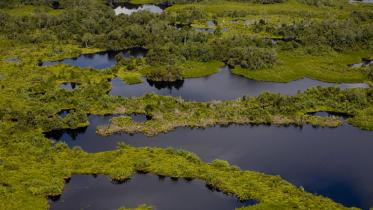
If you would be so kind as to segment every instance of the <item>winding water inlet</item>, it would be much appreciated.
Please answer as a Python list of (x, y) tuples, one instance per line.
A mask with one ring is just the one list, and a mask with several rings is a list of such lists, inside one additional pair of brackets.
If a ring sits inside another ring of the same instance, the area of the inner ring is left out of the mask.
[(321, 86), (322, 87), (338, 87), (343, 89), (360, 87), (365, 88), (370, 87), (365, 83), (341, 83), (343, 84), (328, 83), (310, 79), (307, 78), (287, 83), (265, 82), (248, 79), (238, 75), (231, 73), (229, 67), (222, 67), (218, 73), (211, 75), (207, 77), (186, 79), (184, 80), (173, 82), (156, 82), (148, 81), (138, 84), (130, 85), (124, 84), (118, 77), (111, 81), (112, 89), (110, 95), (114, 96), (133, 97), (141, 96), (147, 93), (154, 93), (160, 95), (166, 95), (170, 96), (181, 97), (186, 100), (199, 101), (230, 100), (245, 96), (256, 96), (265, 91), (290, 95), (294, 95), (299, 91), (303, 91), (311, 87)]

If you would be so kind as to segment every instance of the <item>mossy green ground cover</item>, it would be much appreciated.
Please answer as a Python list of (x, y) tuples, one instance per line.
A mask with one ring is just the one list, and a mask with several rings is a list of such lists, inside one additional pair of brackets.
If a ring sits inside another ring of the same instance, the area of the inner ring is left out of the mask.
[[(186, 79), (189, 78), (195, 78), (208, 76), (214, 74), (218, 72), (220, 67), (224, 66), (224, 63), (216, 61), (207, 62), (185, 61), (187, 62), (180, 63), (177, 67), (181, 69), (182, 78)], [(124, 67), (114, 67), (112, 71), (116, 73), (114, 74), (125, 82), (125, 83), (130, 84), (135, 84), (142, 83), (144, 79), (143, 78), (150, 72), (155, 70), (162, 69), (166, 68), (166, 66), (151, 66), (147, 65), (145, 66), (137, 67), (137, 70), (129, 70)]]
[(83, 48), (74, 44), (51, 43), (35, 44), (21, 44), (7, 38), (0, 36), (0, 44), (1, 48), (0, 55), (0, 61), (4, 62), (8, 58), (16, 58), (25, 64), (32, 65), (37, 65), (41, 61), (53, 61), (60, 60), (66, 58), (76, 57), (82, 54), (86, 54), (91, 53), (102, 51), (102, 49), (92, 48)]
[(51, 15), (55, 15), (55, 16), (59, 15), (63, 13), (63, 9), (54, 9), (47, 7), (38, 7), (30, 5), (26, 5), (24, 6), (20, 6), (15, 8), (3, 10), (8, 14), (9, 14), (13, 16), (22, 16), (31, 15), (40, 12), (45, 12)]
[(347, 82), (345, 83), (358, 82), (364, 82), (369, 80), (363, 68), (351, 68), (347, 66), (350, 64), (360, 63), (362, 58), (369, 57), (372, 52), (371, 50), (361, 50), (342, 53), (331, 53), (324, 55), (319, 55), (315, 56), (306, 54), (300, 50), (296, 51), (290, 52), (284, 52), (279, 54), (279, 63), (272, 68), (268, 69), (252, 70), (243, 69), (239, 67), (232, 70), (233, 73), (244, 76), (251, 79), (267, 81), (283, 82), (287, 82), (300, 79), (306, 77), (322, 81), (340, 83)]
[(328, 14), (342, 18), (347, 16), (351, 11), (356, 10), (363, 10), (370, 5), (353, 4), (349, 4), (348, 1), (332, 1), (337, 5), (333, 7), (317, 7), (303, 4), (296, 0), (288, 0), (283, 3), (271, 4), (262, 4), (242, 2), (233, 1), (215, 0), (212, 1), (203, 1), (195, 3), (187, 4), (176, 4), (166, 10), (172, 12), (185, 9), (192, 6), (198, 8), (199, 8), (212, 14), (218, 14), (227, 11), (244, 11), (250, 14), (255, 15), (268, 15), (277, 14), (284, 15), (293, 16), (293, 18), (310, 16), (311, 17), (318, 17), (325, 18), (324, 15)]

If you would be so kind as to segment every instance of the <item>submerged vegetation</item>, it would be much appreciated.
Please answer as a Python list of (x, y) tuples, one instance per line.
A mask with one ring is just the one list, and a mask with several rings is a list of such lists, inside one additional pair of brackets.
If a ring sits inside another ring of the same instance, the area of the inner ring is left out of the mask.
[[(131, 3), (169, 3), (173, 5), (160, 14), (143, 11), (127, 15), (115, 15), (108, 1), (100, 0), (17, 0), (0, 2), (0, 209), (45, 209), (49, 207), (47, 196), (56, 196), (62, 193), (65, 180), (75, 174), (105, 174), (116, 180), (126, 180), (139, 171), (177, 178), (190, 178), (202, 180), (215, 188), (244, 200), (252, 199), (259, 202), (255, 205), (245, 207), (241, 209), (349, 209), (329, 199), (308, 193), (277, 176), (272, 176), (252, 171), (243, 171), (220, 159), (207, 164), (191, 153), (174, 149), (136, 148), (121, 144), (116, 151), (89, 154), (79, 148), (70, 148), (62, 143), (55, 143), (43, 136), (43, 132), (68, 128), (72, 129), (88, 126), (88, 114), (106, 115), (115, 114), (144, 114), (152, 118), (144, 122), (136, 122), (125, 116), (114, 116), (110, 122), (97, 128), (98, 134), (107, 135), (120, 132), (156, 135), (182, 126), (193, 127), (204, 127), (216, 125), (239, 124), (313, 125), (318, 126), (336, 127), (343, 123), (339, 118), (312, 116), (307, 113), (326, 111), (349, 114), (348, 123), (366, 130), (373, 130), (373, 88), (358, 88), (343, 90), (336, 88), (313, 88), (293, 96), (270, 93), (263, 93), (256, 97), (244, 97), (230, 101), (194, 102), (171, 97), (149, 94), (135, 98), (114, 97), (107, 95), (111, 89), (110, 80), (118, 77), (130, 84), (142, 82), (142, 76), (153, 81), (174, 81), (192, 77), (201, 77), (216, 73), (219, 67), (226, 64), (234, 68), (232, 72), (252, 79), (285, 82), (305, 77), (332, 82), (363, 82), (373, 84), (373, 65), (350, 68), (349, 64), (360, 63), (362, 58), (370, 61), (373, 57), (373, 19), (372, 6), (335, 0), (289, 0), (197, 1), (183, 0), (167, 1), (135, 0)], [(44, 61), (54, 61), (107, 50), (123, 50), (133, 47), (143, 47), (147, 49), (146, 57), (136, 58), (116, 57), (117, 64), (113, 67), (102, 70), (75, 67), (64, 64), (40, 66)], [(215, 20), (214, 33), (197, 32), (194, 27), (203, 25), (209, 20)], [(79, 84), (75, 89), (61, 88), (61, 84)], [(58, 114), (65, 110), (70, 110), (63, 118)], [(151, 209), (144, 205), (136, 209)]]

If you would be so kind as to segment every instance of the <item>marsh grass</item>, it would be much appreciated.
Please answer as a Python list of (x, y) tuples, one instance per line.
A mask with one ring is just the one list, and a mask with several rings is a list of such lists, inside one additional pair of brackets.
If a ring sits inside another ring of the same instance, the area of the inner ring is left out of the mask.
[(273, 68), (267, 69), (262, 69), (253, 71), (244, 69), (238, 67), (232, 70), (233, 73), (252, 79), (265, 81), (284, 82), (289, 82), (295, 80), (301, 79), (305, 77), (317, 80), (328, 82), (342, 83), (357, 82), (364, 82), (370, 80), (362, 69), (352, 69), (347, 66), (350, 64), (361, 62), (361, 58), (368, 56), (372, 53), (368, 50), (361, 50), (352, 52), (340, 53), (331, 53), (329, 54), (316, 56), (304, 54), (301, 50), (279, 54), (279, 62)]

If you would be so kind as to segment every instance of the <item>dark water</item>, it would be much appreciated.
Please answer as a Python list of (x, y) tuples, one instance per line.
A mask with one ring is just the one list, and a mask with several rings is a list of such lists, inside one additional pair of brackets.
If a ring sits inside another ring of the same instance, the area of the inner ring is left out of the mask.
[(10, 58), (4, 59), (4, 61), (14, 63), (18, 63), (21, 61), (16, 57), (12, 57), (14, 58)]
[(156, 83), (149, 81), (133, 85), (127, 85), (117, 78), (112, 81), (112, 89), (109, 95), (129, 97), (134, 96), (141, 96), (147, 93), (155, 93), (161, 95), (179, 96), (187, 100), (203, 101), (220, 100), (229, 100), (248, 95), (249, 96), (258, 96), (262, 91), (267, 91), (292, 95), (296, 94), (298, 90), (303, 91), (310, 87), (320, 86), (324, 87), (335, 86), (345, 89), (345, 88), (362, 87), (368, 87), (368, 85), (364, 83), (347, 83), (341, 84), (327, 83), (309, 79), (305, 79), (284, 83), (267, 82), (252, 80), (231, 73), (227, 67), (222, 67), (220, 72), (210, 76), (201, 78), (193, 78), (171, 83), (165, 82), (160, 82)]
[(199, 32), (214, 33), (216, 29), (214, 28), (195, 28), (193, 29)]
[(58, 115), (62, 118), (65, 118), (70, 112), (72, 110), (69, 109), (65, 109), (67, 110), (61, 110), (59, 113), (58, 111)]
[[(193, 28), (195, 31), (207, 33), (213, 33), (217, 30), (214, 28)], [(227, 28), (223, 28), (222, 31), (227, 32), (228, 30)]]
[(294, 38), (289, 37), (289, 38), (284, 37), (282, 38), (266, 38), (265, 41), (267, 42), (271, 42), (273, 44), (277, 44), (283, 42), (298, 41)]
[[(210, 26), (205, 28), (203, 27), (198, 27), (194, 28), (195, 31), (207, 33), (214, 33), (216, 30), (216, 28), (208, 28), (211, 27), (214, 27), (218, 25), (216, 24), (218, 24), (216, 20), (208, 20), (206, 23), (208, 26)], [(222, 31), (227, 32), (228, 30), (227, 28), (223, 28)]]
[(58, 0), (53, 0), (52, 2), (51, 0), (50, 6), (51, 8), (56, 9), (61, 9), (60, 6), (60, 4)]
[(120, 207), (134, 208), (142, 204), (150, 205), (160, 210), (183, 210), (202, 209), (230, 210), (247, 205), (254, 204), (252, 201), (243, 203), (234, 197), (226, 195), (221, 192), (214, 191), (206, 186), (204, 182), (198, 180), (188, 181), (183, 179), (173, 180), (148, 174), (137, 174), (125, 183), (116, 183), (112, 181), (107, 177), (100, 175), (96, 177), (87, 175), (74, 175), (66, 186), (62, 195), (57, 201), (50, 202), (52, 210), (67, 209), (112, 210), (117, 209)]
[(215, 159), (223, 159), (243, 169), (248, 169), (278, 175), (294, 184), (304, 187), (307, 191), (329, 197), (348, 206), (355, 206), (367, 209), (373, 205), (373, 169), (372, 165), (373, 155), (373, 132), (363, 131), (348, 125), (332, 129), (328, 128), (314, 128), (308, 125), (302, 128), (267, 126), (242, 126), (216, 127), (205, 129), (198, 129), (180, 128), (166, 134), (163, 134), (150, 138), (140, 134), (134, 135), (115, 135), (108, 137), (102, 137), (95, 134), (96, 126), (106, 124), (111, 116), (90, 116), (91, 127), (72, 132), (54, 132), (55, 138), (63, 140), (72, 147), (79, 146), (89, 152), (107, 151), (114, 149), (119, 142), (123, 142), (133, 146), (170, 147), (187, 150), (195, 153), (205, 161), (211, 161)]
[(84, 68), (88, 67), (98, 69), (103, 69), (111, 67), (115, 65), (116, 65), (117, 61), (116, 62), (115, 56), (121, 53), (122, 53), (125, 58), (136, 57), (142, 57), (146, 54), (147, 50), (143, 48), (138, 47), (122, 51), (111, 51), (101, 52), (90, 54), (85, 54), (78, 56), (80, 57), (73, 58), (69, 58), (58, 61), (43, 62), (41, 65), (44, 66), (54, 65), (63, 63), (64, 64), (70, 65), (77, 66)]
[(148, 11), (152, 13), (158, 14), (163, 13), (166, 8), (170, 6), (171, 5), (163, 4), (157, 4), (159, 5), (151, 4), (133, 4), (126, 2), (125, 3), (115, 4), (113, 4), (114, 11), (116, 15), (122, 14), (131, 15), (136, 12), (143, 11)]
[(347, 65), (351, 68), (357, 68), (366, 67), (370, 65), (373, 65), (373, 60), (365, 59), (363, 59), (362, 62), (354, 64)]
[[(131, 117), (133, 121), (138, 122), (145, 122), (152, 119), (152, 117), (147, 115), (141, 114), (132, 114), (128, 115), (120, 114), (115, 114), (117, 115), (112, 115), (117, 117), (120, 116), (126, 116)], [(109, 117), (111, 116), (106, 116), (105, 119), (108, 119), (107, 122), (109, 122), (109, 120), (108, 117), (111, 118)]]
[(134, 120), (136, 122), (145, 122), (152, 119), (150, 118), (152, 117), (148, 116), (139, 114), (133, 114), (129, 116), (133, 119), (131, 120)]
[(312, 113), (307, 113), (314, 116), (327, 117), (334, 117), (339, 118), (345, 120), (346, 120), (351, 117), (353, 116), (347, 114), (334, 112), (310, 112)]
[(216, 26), (217, 25), (217, 21), (213, 20), (208, 20), (207, 23), (208, 26)]
[(79, 84), (77, 83), (62, 83), (60, 86), (61, 89), (68, 90), (73, 90), (79, 87)]
[(373, 4), (373, 0), (351, 0), (348, 2), (353, 3), (364, 3)]

